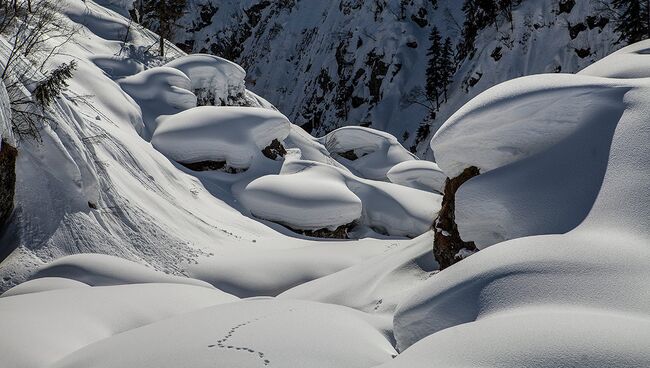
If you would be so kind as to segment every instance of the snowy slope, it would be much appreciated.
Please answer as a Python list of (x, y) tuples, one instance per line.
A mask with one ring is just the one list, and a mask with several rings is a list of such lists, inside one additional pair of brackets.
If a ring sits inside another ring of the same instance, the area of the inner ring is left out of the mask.
[[(279, 174), (285, 159), (268, 159), (260, 150), (272, 140), (286, 138), (287, 158), (306, 158), (348, 171), (334, 160), (324, 146), (297, 127), (292, 125), (265, 100), (244, 89), (244, 71), (235, 64), (210, 55), (187, 56), (170, 45), (168, 59), (162, 60), (147, 49), (157, 41), (154, 34), (132, 23), (127, 42), (123, 42), (128, 20), (121, 15), (93, 2), (64, 1), (60, 21), (81, 28), (50, 62), (49, 68), (68, 61), (73, 54), (78, 67), (64, 96), (55, 102), (50, 117), (58, 124), (41, 128), (42, 143), (25, 139), (19, 145), (15, 217), (2, 238), (3, 254), (10, 254), (0, 265), (0, 289), (5, 290), (27, 279), (40, 266), (59, 257), (80, 253), (101, 253), (132, 260), (175, 275), (197, 275), (216, 284), (228, 279), (232, 290), (256, 294), (275, 295), (297, 284), (335, 272), (382, 252), (370, 238), (354, 242), (331, 242), (327, 245), (338, 252), (329, 252), (317, 242), (274, 223), (260, 222), (240, 203), (239, 195), (250, 182), (265, 175)], [(249, 269), (248, 278), (275, 280), (249, 289), (244, 279), (242, 285), (231, 284), (236, 277), (210, 265), (252, 253), (282, 260), (286, 265), (301, 264), (288, 274), (272, 263)], [(437, 200), (433, 194), (422, 192), (424, 200), (416, 213), (417, 225), (398, 229), (395, 234), (416, 236), (428, 230), (427, 224), (435, 217)], [(237, 175), (219, 171), (194, 171), (179, 164), (198, 159), (227, 160), (234, 166), (251, 166)], [(225, 103), (244, 107), (196, 107), (203, 97), (217, 105)], [(246, 130), (237, 117), (241, 115), (260, 118)], [(240, 138), (223, 139), (223, 129), (237, 126), (231, 133)], [(358, 233), (356, 237), (381, 236), (370, 230)], [(222, 138), (223, 148), (212, 144), (215, 137)], [(30, 71), (31, 62), (21, 59), (21, 66)], [(411, 199), (403, 195), (397, 198), (408, 206)], [(287, 257), (287, 250), (299, 248), (299, 252)], [(323, 218), (315, 220), (323, 227), (329, 226)], [(277, 134), (269, 134), (268, 127), (275, 127)], [(184, 120), (194, 120), (195, 128)], [(402, 244), (403, 238), (390, 241)]]

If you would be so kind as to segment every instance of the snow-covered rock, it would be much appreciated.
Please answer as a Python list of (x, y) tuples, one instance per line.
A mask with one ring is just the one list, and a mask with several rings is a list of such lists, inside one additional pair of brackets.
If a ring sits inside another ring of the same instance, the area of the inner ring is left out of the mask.
[(390, 134), (373, 129), (361, 127), (343, 127), (332, 132), (319, 139), (320, 141), (334, 157), (338, 161), (360, 177), (376, 180), (388, 180), (386, 176), (388, 170), (398, 163), (417, 159), (417, 157), (408, 151)]
[(210, 55), (204, 54), (197, 54), (180, 57), (164, 65), (181, 71), (188, 76), (192, 83), (192, 90), (199, 98), (203, 105), (207, 104), (212, 105), (232, 105), (238, 99), (243, 99), (246, 91), (244, 81), (246, 74), (243, 68), (236, 64), (225, 59)]
[[(645, 301), (650, 297), (650, 287), (643, 281), (649, 277), (648, 220), (650, 216), (650, 193), (644, 179), (650, 176), (647, 119), (647, 112), (650, 107), (650, 85), (644, 70), (625, 79), (611, 79), (577, 75), (528, 77), (500, 85), (470, 103), (445, 124), (433, 140), (433, 148), (440, 151), (440, 166), (451, 176), (463, 165), (476, 164), (486, 172), (466, 182), (457, 193), (457, 219), (460, 234), (485, 246), (495, 241), (517, 237), (482, 250), (427, 281), (400, 304), (394, 318), (394, 331), (398, 349), (403, 352), (403, 358), (395, 360), (389, 367), (419, 367), (433, 363), (456, 366), (498, 365), (503, 367), (540, 366), (629, 366), (640, 367), (648, 364), (650, 341), (645, 335), (650, 309)], [(631, 52), (629, 60), (615, 54), (616, 66), (607, 59), (603, 60), (612, 75), (618, 75), (616, 67), (628, 73), (638, 66), (637, 54)], [(462, 129), (476, 145), (459, 149), (450, 144)], [(468, 351), (438, 354), (461, 341), (473, 347)], [(527, 106), (530, 113), (527, 119), (521, 113), (522, 106)]]
[(436, 163), (424, 160), (410, 160), (398, 164), (392, 167), (386, 174), (387, 178), (393, 183), (402, 185), (422, 190), (430, 191), (434, 191), (439, 193), (443, 193), (445, 184), (447, 177), (438, 166)]
[(245, 169), (249, 167), (254, 157), (260, 155), (262, 150), (274, 140), (282, 141), (290, 133), (290, 123), (286, 117), (277, 111), (259, 108), (241, 107), (221, 107), (205, 106), (196, 108), (174, 115), (162, 118), (152, 138), (152, 143), (154, 147), (171, 159), (181, 163), (191, 163), (205, 161), (224, 161), (231, 167), (239, 169)]
[[(398, 236), (406, 236), (415, 237), (425, 232), (430, 228), (440, 205), (440, 195), (390, 183), (363, 179), (341, 169), (312, 161), (292, 160), (285, 163), (279, 175), (268, 175), (251, 182), (242, 193), (242, 203), (255, 215), (285, 224), (293, 228), (302, 230), (333, 229), (356, 220), (359, 224), (367, 226), (380, 233)], [(318, 204), (326, 200), (328, 204)]]

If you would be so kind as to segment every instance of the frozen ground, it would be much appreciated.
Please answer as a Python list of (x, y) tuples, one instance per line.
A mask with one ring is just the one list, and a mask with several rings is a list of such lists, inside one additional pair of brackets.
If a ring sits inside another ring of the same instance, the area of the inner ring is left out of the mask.
[[(128, 22), (123, 16), (93, 2), (62, 1), (61, 21), (81, 25), (82, 30), (49, 67), (75, 56), (79, 67), (67, 90), (50, 111), (58, 126), (42, 128), (42, 142), (18, 142), (16, 210), (0, 241), (8, 256), (0, 266), (0, 339), (0, 366), (14, 367), (318, 367), (612, 367), (646, 367), (650, 365), (649, 208), (649, 131), (650, 90), (647, 41), (628, 47), (575, 75), (542, 75), (517, 79), (488, 90), (456, 112), (431, 140), (438, 165), (415, 158), (389, 134), (366, 128), (344, 128), (314, 139), (261, 98), (243, 89), (244, 71), (235, 64), (207, 55), (186, 56), (171, 45), (169, 61), (144, 51), (156, 38), (136, 25), (125, 45), (119, 36)], [(483, 250), (440, 273), (433, 258), (431, 225), (439, 209), (443, 182), (471, 165), (482, 171), (456, 192), (456, 219), (461, 236)], [(332, 229), (349, 224), (348, 239), (323, 239), (303, 235)], [(196, 106), (214, 98), (213, 106)], [(118, 11), (123, 1), (108, 4)]]

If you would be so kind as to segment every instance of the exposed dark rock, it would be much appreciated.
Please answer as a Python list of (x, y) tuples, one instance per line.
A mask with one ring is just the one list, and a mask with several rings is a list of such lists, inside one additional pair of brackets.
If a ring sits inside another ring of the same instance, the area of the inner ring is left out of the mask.
[(417, 14), (412, 14), (411, 16), (411, 20), (416, 23), (416, 24), (422, 28), (426, 27), (428, 25), (427, 14), (427, 10), (424, 8), (419, 8)]
[(357, 96), (353, 96), (351, 102), (353, 108), (357, 108), (363, 104), (364, 102), (365, 104), (365, 99), (361, 97)]
[(287, 152), (285, 148), (281, 143), (281, 142), (276, 139), (274, 139), (269, 145), (262, 150), (262, 153), (268, 158), (273, 159), (271, 160), (276, 160), (281, 157), (285, 156)]
[(18, 152), (17, 149), (5, 142), (2, 142), (2, 147), (0, 150), (0, 226), (4, 225), (10, 217), (14, 208), (14, 199), (16, 180), (15, 164)]
[(576, 47), (575, 51), (577, 55), (581, 58), (583, 58), (588, 57), (591, 53), (590, 48), (585, 48), (577, 49)]
[(569, 27), (570, 39), (574, 39), (578, 36), (580, 32), (584, 31), (587, 29), (587, 25), (584, 23), (578, 23), (574, 25), (573, 26), (569, 24), (568, 29)]
[(207, 161), (202, 161), (190, 163), (184, 163), (180, 162), (178, 163), (193, 171), (221, 171), (232, 174), (240, 173), (246, 170), (244, 169), (239, 169), (228, 166), (225, 161), (217, 161), (205, 160)]
[(349, 223), (351, 224), (342, 225), (334, 230), (330, 230), (325, 228), (316, 230), (302, 230), (294, 229), (290, 227), (286, 226), (286, 227), (295, 232), (304, 235), (311, 237), (321, 238), (344, 239), (349, 239), (349, 231), (354, 227), (355, 223)]
[(344, 151), (346, 152), (335, 153), (339, 156), (351, 161), (355, 161), (356, 160), (359, 158), (357, 154), (356, 154), (354, 150)]
[(495, 48), (491, 54), (491, 56), (495, 61), (499, 61), (501, 59), (502, 55), (501, 50), (502, 52), (502, 47), (499, 46)]
[(560, 14), (565, 13), (570, 14), (572, 10), (575, 5), (575, 0), (560, 0), (559, 5), (559, 10), (558, 14)]
[(609, 22), (609, 18), (604, 17), (600, 16), (588, 16), (586, 19), (587, 27), (588, 25), (589, 29), (593, 29), (597, 27), (601, 29), (602, 30)]
[(458, 176), (452, 179), (447, 178), (445, 186), (441, 209), (434, 223), (434, 232), (435, 230), (433, 252), (435, 257), (440, 266), (441, 270), (450, 266), (462, 259), (456, 256), (463, 249), (474, 253), (477, 249), (473, 242), (466, 242), (461, 239), (455, 220), (455, 195), (459, 187), (468, 180), (480, 174), (479, 169), (473, 166), (466, 169)]
[(470, 79), (468, 81), (469, 86), (472, 87), (476, 85), (480, 80), (483, 74), (478, 72), (475, 75), (475, 76), (470, 77)]
[(418, 47), (418, 43), (415, 41), (411, 41), (406, 43), (407, 47), (411, 48), (415, 48), (414, 49)]

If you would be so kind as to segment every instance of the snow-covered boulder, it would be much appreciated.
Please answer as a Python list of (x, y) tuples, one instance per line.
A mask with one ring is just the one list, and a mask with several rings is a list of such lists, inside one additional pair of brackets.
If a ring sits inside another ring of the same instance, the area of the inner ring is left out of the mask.
[(369, 128), (359, 127), (344, 127), (336, 130), (319, 139), (319, 140), (338, 161), (360, 177), (376, 180), (387, 180), (386, 173), (395, 165), (401, 162), (418, 159), (403, 147), (394, 136), (384, 132)]
[(191, 91), (191, 81), (186, 75), (177, 69), (166, 67), (158, 67), (146, 70), (134, 75), (117, 80), (118, 83), (125, 92), (131, 96), (140, 107), (142, 111), (142, 116), (145, 126), (145, 131), (141, 133), (147, 138), (151, 137), (157, 127), (156, 119), (160, 116), (167, 115), (172, 115), (191, 108), (196, 107), (197, 102), (196, 97)]
[(581, 223), (591, 210), (601, 188), (610, 153), (612, 137), (626, 108), (625, 95), (638, 83), (575, 75), (539, 75), (514, 80), (492, 88), (466, 105), (447, 121), (433, 139), (432, 144), (439, 165), (449, 177), (454, 177), (467, 167), (476, 166), (482, 174), (462, 185), (456, 195), (456, 221), (462, 240), (475, 242), (479, 249), (508, 239), (529, 235), (567, 232)]
[[(648, 279), (650, 198), (647, 180), (650, 175), (650, 156), (647, 112), (650, 108), (650, 82), (639, 72), (639, 78), (613, 79), (575, 75), (544, 75), (523, 78), (495, 87), (467, 105), (441, 129), (432, 142), (441, 167), (451, 176), (467, 165), (479, 166), (483, 173), (462, 185), (456, 195), (456, 218), (461, 235), (484, 247), (500, 240), (518, 237), (486, 248), (430, 279), (401, 302), (394, 317), (394, 331), (398, 349), (405, 354), (386, 367), (417, 367), (435, 364), (444, 366), (561, 367), (583, 366), (598, 367), (622, 366), (644, 367), (650, 363), (650, 343), (646, 330), (650, 316)], [(460, 341), (471, 348), (463, 352), (451, 351)], [(610, 64), (609, 71), (616, 76), (616, 64)], [(623, 70), (628, 67), (622, 58), (618, 63)]]
[(160, 119), (158, 128), (155, 132), (151, 141), (154, 147), (171, 159), (181, 163), (193, 163), (206, 161), (225, 162), (230, 167), (237, 169), (245, 169), (249, 167), (254, 157), (260, 156), (262, 150), (271, 144), (273, 140), (281, 141), (290, 133), (290, 123), (286, 117), (277, 111), (259, 108), (243, 107), (224, 107), (202, 106)]
[(418, 236), (429, 229), (440, 205), (439, 195), (391, 183), (362, 179), (342, 169), (316, 162), (301, 160), (291, 160), (285, 163), (279, 175), (270, 175), (262, 177), (252, 182), (246, 187), (241, 196), (242, 202), (254, 215), (285, 224), (292, 228), (300, 230), (333, 229), (356, 220), (358, 224), (367, 226), (381, 233), (398, 236)]
[(242, 196), (243, 203), (251, 212), (256, 217), (284, 224), (294, 229), (307, 230), (327, 229), (333, 231), (341, 226), (349, 224), (359, 219), (362, 214), (362, 202), (346, 185), (341, 173), (334, 171), (328, 166), (315, 165), (313, 168), (285, 175), (270, 175), (264, 176), (250, 183), (246, 188)]
[(165, 66), (177, 69), (187, 75), (191, 81), (192, 86), (192, 90), (197, 96), (199, 100), (199, 105), (233, 105), (244, 98), (246, 91), (244, 82), (246, 74), (243, 68), (236, 64), (225, 59), (216, 56), (205, 54), (193, 54), (178, 58), (166, 64)]
[(393, 183), (402, 185), (422, 190), (430, 191), (434, 191), (439, 193), (443, 193), (445, 184), (447, 177), (440, 169), (436, 163), (424, 160), (410, 160), (398, 164), (392, 167), (386, 174), (389, 180)]

